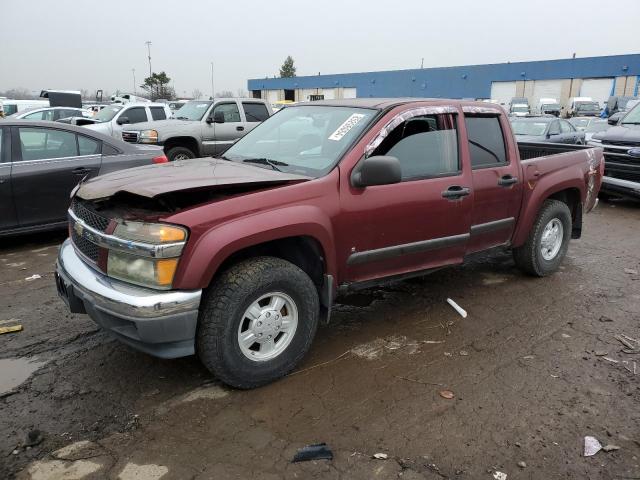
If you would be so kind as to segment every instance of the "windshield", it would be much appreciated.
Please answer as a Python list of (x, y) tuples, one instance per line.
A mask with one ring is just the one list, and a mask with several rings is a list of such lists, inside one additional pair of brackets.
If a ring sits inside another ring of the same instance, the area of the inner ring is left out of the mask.
[(93, 119), (97, 120), (99, 123), (108, 122), (114, 118), (115, 116), (123, 107), (122, 105), (111, 105), (102, 109), (94, 115)]
[(609, 128), (609, 123), (605, 120), (595, 120), (597, 121), (593, 121), (586, 127), (585, 132), (588, 133), (594, 133), (606, 130)]
[(583, 102), (585, 103), (581, 103), (577, 104), (577, 108), (575, 108), (579, 111), (590, 111), (599, 110), (599, 104), (595, 102)]
[(173, 117), (179, 119), (183, 120), (198, 121), (202, 120), (208, 108), (212, 103), (208, 101), (192, 101), (184, 104), (184, 105), (174, 112)]
[(638, 104), (631, 110), (626, 114), (621, 123), (622, 124), (640, 124), (640, 104)]
[(323, 176), (330, 171), (355, 138), (365, 129), (376, 114), (376, 110), (346, 107), (308, 106), (294, 106), (285, 108), (256, 127), (227, 151), (223, 158), (237, 162), (244, 162), (292, 173), (315, 177)]
[(547, 127), (547, 123), (543, 122), (519, 121), (512, 121), (512, 129), (515, 135), (542, 136), (543, 136), (545, 132)]
[(513, 106), (511, 110), (513, 112), (519, 112), (517, 113), (523, 112), (528, 113), (529, 109), (528, 106)]
[(542, 107), (543, 110), (552, 111), (560, 110), (560, 106), (559, 104), (555, 104), (551, 103), (549, 104), (543, 104)]

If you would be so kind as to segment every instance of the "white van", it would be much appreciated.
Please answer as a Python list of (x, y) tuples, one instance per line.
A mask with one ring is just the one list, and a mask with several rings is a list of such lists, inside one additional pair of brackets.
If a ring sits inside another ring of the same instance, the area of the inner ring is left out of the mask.
[(49, 100), (17, 100), (5, 99), (0, 101), (1, 105), (2, 103), (0, 110), (2, 110), (5, 117), (9, 116), (27, 109), (42, 107), (49, 107)]
[(541, 114), (549, 114), (559, 116), (561, 111), (561, 107), (558, 101), (554, 98), (540, 98), (538, 105), (538, 112)]

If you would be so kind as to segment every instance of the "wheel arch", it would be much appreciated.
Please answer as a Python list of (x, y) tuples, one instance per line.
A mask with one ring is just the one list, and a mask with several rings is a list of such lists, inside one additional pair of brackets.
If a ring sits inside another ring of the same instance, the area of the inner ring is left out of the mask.
[(163, 148), (166, 154), (170, 149), (178, 146), (187, 148), (194, 152), (197, 158), (200, 154), (200, 146), (196, 138), (189, 136), (175, 136), (177, 137), (172, 137), (164, 141)]

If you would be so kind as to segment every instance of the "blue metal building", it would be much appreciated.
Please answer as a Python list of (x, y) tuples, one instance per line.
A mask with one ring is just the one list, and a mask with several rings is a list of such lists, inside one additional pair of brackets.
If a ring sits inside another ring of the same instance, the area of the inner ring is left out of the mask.
[(640, 81), (640, 54), (610, 56), (463, 66), (324, 75), (287, 78), (250, 79), (247, 87), (254, 95), (271, 101), (286, 100), (303, 101), (320, 98), (379, 97), (418, 97), (495, 99), (503, 103), (510, 100), (509, 96), (528, 96), (534, 104), (540, 97), (549, 96), (566, 101), (573, 96), (592, 96), (594, 100), (602, 102), (608, 95), (637, 95)]

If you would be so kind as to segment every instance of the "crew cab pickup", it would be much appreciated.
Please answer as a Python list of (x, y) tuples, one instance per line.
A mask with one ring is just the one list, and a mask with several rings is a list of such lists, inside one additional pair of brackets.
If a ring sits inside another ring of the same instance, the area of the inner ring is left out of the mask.
[(187, 102), (173, 114), (173, 119), (133, 125), (122, 132), (122, 139), (127, 142), (160, 145), (164, 147), (165, 153), (170, 161), (189, 159), (199, 157), (220, 155), (235, 142), (272, 114), (271, 106), (263, 100), (248, 98), (244, 99), (234, 98), (217, 98), (213, 100), (196, 100)]
[(84, 182), (74, 194), (69, 212), (71, 237), (59, 251), (56, 279), (59, 293), (73, 313), (88, 313), (95, 321), (131, 347), (165, 358), (196, 354), (212, 373), (229, 385), (246, 389), (269, 383), (293, 370), (309, 349), (320, 320), (328, 321), (334, 300), (341, 294), (388, 280), (421, 275), (443, 267), (462, 263), (467, 255), (497, 247), (512, 249), (516, 265), (530, 274), (543, 277), (558, 270), (571, 239), (581, 236), (583, 215), (595, 207), (604, 165), (602, 148), (547, 144), (516, 144), (504, 109), (497, 105), (451, 100), (355, 100), (313, 102), (288, 107), (259, 125), (218, 158), (197, 159), (122, 171)]

